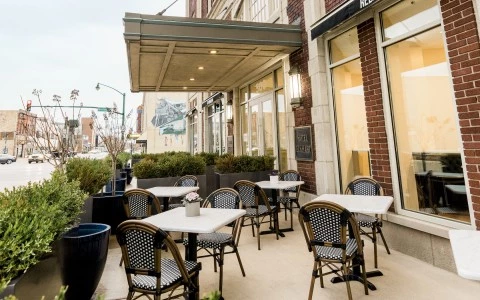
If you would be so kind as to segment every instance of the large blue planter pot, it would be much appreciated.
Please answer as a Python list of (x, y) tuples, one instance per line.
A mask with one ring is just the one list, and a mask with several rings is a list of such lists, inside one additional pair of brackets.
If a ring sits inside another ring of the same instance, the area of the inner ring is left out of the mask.
[(91, 222), (98, 223), (107, 224), (111, 226), (111, 233), (115, 234), (116, 229), (119, 224), (127, 219), (123, 205), (123, 196), (124, 192), (117, 192), (113, 196), (112, 193), (101, 193), (92, 195), (92, 213)]
[(85, 223), (67, 232), (60, 241), (59, 254), (59, 261), (61, 272), (62, 284), (69, 287), (66, 294), (66, 300), (81, 300), (90, 299), (94, 293), (101, 278), (107, 258), (109, 238), (111, 229), (110, 225), (95, 223)]

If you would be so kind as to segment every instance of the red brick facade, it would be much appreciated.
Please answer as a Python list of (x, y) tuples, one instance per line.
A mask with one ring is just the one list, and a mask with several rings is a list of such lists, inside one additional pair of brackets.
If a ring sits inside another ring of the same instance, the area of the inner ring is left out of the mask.
[[(295, 126), (312, 126), (312, 120), (311, 109), (312, 105), (311, 82), (309, 75), (308, 68), (308, 60), (309, 56), (308, 47), (308, 35), (305, 29), (304, 13), (303, 0), (290, 0), (288, 2), (287, 13), (290, 23), (296, 22), (298, 20), (302, 29), (302, 41), (303, 47), (291, 54), (289, 60), (291, 66), (297, 66), (300, 72), (301, 77), (302, 95), (303, 106), (294, 110), (295, 122)], [(302, 190), (309, 193), (316, 194), (315, 166), (314, 162), (304, 161), (297, 161), (297, 169), (305, 183), (302, 187)], [(314, 159), (315, 159), (315, 135), (312, 127), (312, 143)]]
[(208, 0), (202, 0), (201, 14), (201, 18), (206, 18), (206, 17), (208, 13)]
[(360, 53), (364, 95), (368, 130), (372, 175), (376, 180), (380, 182), (387, 195), (393, 195), (392, 179), (388, 151), (388, 147), (382, 98), (381, 83), (377, 50), (377, 45), (375, 35), (374, 19), (370, 19), (357, 26)]
[(470, 190), (473, 206), (476, 227), (480, 230), (480, 48), (478, 32), (472, 0), (442, 0), (440, 4), (443, 20), (448, 52), (449, 61), (452, 73), (453, 85), (460, 124), (460, 128), (464, 151), (465, 159), (465, 165), (469, 182)]
[(327, 13), (331, 12), (333, 10), (337, 7), (347, 1), (345, 0), (326, 0), (325, 3), (325, 9)]

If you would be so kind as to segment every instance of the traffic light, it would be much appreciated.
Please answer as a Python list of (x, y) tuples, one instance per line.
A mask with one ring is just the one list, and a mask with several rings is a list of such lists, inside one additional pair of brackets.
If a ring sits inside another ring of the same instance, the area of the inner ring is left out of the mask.
[(26, 109), (28, 112), (31, 111), (31, 106), (32, 102), (33, 101), (29, 100), (28, 99)]

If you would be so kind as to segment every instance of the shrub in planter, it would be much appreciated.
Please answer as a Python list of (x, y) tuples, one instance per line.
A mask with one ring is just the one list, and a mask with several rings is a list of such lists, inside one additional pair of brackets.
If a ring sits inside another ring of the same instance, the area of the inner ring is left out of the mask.
[(207, 166), (215, 165), (215, 160), (220, 156), (216, 153), (212, 153), (202, 152), (200, 153), (195, 155), (203, 158)]
[(221, 156), (217, 158), (215, 164), (216, 168), (219, 173), (233, 173), (250, 172), (267, 171), (273, 169), (274, 163), (275, 158), (271, 156), (249, 156), (245, 155), (239, 156), (234, 156), (231, 154), (227, 154)]
[(184, 152), (179, 152), (175, 154), (169, 153), (162, 155), (157, 155), (155, 160), (148, 158), (143, 159), (133, 167), (133, 174), (139, 179), (154, 178), (173, 177), (187, 175), (200, 175), (205, 173), (205, 161), (200, 157), (191, 155)]
[(10, 190), (6, 189), (0, 196), (0, 292), (6, 286), (11, 279), (19, 275), (36, 263), (52, 250), (51, 245), (61, 234), (71, 228), (77, 220), (82, 208), (87, 194), (81, 190), (78, 181), (68, 181), (67, 176), (56, 170), (50, 179), (37, 183), (29, 183), (28, 185)]
[(67, 162), (66, 169), (66, 175), (69, 181), (78, 180), (80, 184), (80, 188), (85, 192), (90, 195), (99, 192), (105, 184), (112, 176), (110, 165), (106, 160), (95, 160), (80, 158), (72, 158)]

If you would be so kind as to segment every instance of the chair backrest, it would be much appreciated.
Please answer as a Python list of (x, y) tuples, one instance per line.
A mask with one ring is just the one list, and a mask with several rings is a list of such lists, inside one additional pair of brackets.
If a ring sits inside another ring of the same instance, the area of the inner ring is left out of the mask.
[(271, 209), (269, 203), (268, 198), (263, 189), (253, 182), (246, 180), (239, 180), (234, 185), (234, 189), (239, 193), (241, 201), (244, 207), (249, 207), (258, 208), (259, 205), (265, 205), (269, 211)]
[[(203, 207), (209, 207), (223, 209), (238, 209), (242, 207), (239, 193), (235, 189), (229, 188), (221, 188), (214, 191), (207, 197), (203, 203)], [(232, 227), (232, 234), (234, 243), (237, 244), (238, 242), (240, 232), (239, 230), (240, 222), (237, 220), (227, 225), (227, 226)]]
[[(299, 173), (297, 171), (293, 170), (287, 170), (279, 175), (279, 180), (284, 181), (301, 181), (301, 177)], [(296, 193), (296, 197), (298, 198), (300, 190), (300, 186), (294, 186), (296, 187), (292, 187), (288, 188), (282, 190), (285, 192), (289, 192)]]
[[(185, 284), (189, 283), (189, 279), (185, 264), (177, 247), (174, 241), (167, 233), (153, 225), (139, 220), (127, 220), (119, 225), (116, 231), (116, 237), (122, 251), (128, 283), (130, 288), (132, 288), (132, 275), (144, 275), (156, 277), (156, 293), (161, 294), (162, 262), (162, 248), (164, 244), (169, 250), (168, 257), (172, 258), (180, 273), (182, 282)], [(175, 271), (173, 266), (164, 266), (163, 269)], [(164, 274), (164, 278), (168, 278), (169, 274)]]
[(123, 198), (123, 205), (126, 216), (131, 219), (140, 219), (148, 217), (152, 215), (153, 211), (152, 207), (153, 205), (157, 213), (161, 213), (161, 208), (160, 203), (158, 199), (155, 195), (148, 191), (144, 189), (131, 189), (124, 193)]
[(379, 196), (384, 194), (382, 186), (375, 180), (369, 177), (359, 177), (350, 182), (345, 190), (345, 194), (362, 195), (375, 196)]
[(174, 185), (175, 186), (189, 187), (193, 187), (198, 186), (198, 180), (196, 176), (190, 175), (185, 175), (177, 180)]
[(358, 224), (352, 213), (340, 205), (327, 201), (314, 201), (306, 204), (301, 207), (299, 213), (299, 220), (309, 251), (314, 251), (314, 257), (317, 257), (316, 246), (320, 246), (338, 248), (342, 249), (344, 261), (346, 256), (347, 234), (348, 227), (350, 226), (358, 247), (359, 254), (363, 253)]

